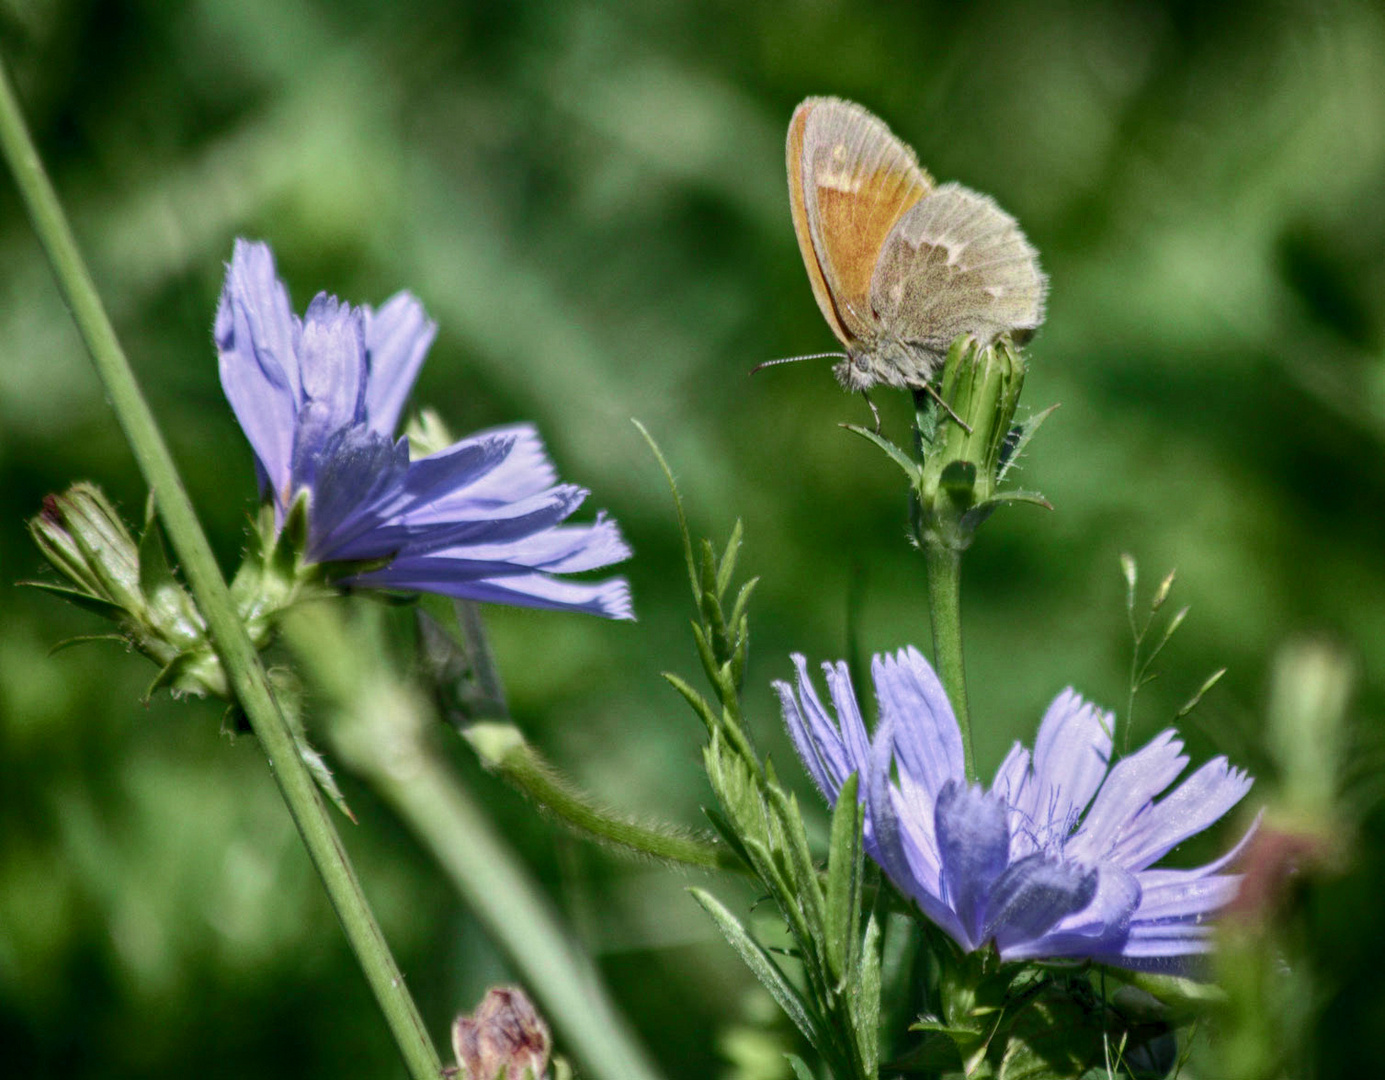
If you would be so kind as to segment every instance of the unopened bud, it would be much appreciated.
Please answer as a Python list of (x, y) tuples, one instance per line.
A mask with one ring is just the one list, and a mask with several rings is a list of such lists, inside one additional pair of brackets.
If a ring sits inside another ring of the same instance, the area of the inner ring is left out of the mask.
[(458, 1015), (452, 1030), (452, 1042), (463, 1080), (541, 1080), (545, 1077), (551, 1048), (551, 1038), (547, 1026), (523, 991), (515, 987), (492, 987), (472, 1015)]

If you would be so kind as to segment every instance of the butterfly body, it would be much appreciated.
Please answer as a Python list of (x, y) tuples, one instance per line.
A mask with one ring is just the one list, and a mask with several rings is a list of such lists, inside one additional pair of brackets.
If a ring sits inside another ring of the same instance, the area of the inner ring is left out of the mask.
[(1035, 252), (1014, 220), (987, 197), (952, 182), (938, 186), (919, 165), (912, 150), (862, 106), (833, 98), (808, 98), (796, 110), (788, 132), (787, 151), (791, 212), (816, 302), (847, 355), (833, 370), (845, 388), (864, 391), (876, 385), (924, 389), (938, 370), (952, 340), (965, 332), (985, 346), (1005, 332), (1023, 338), (1042, 323), (1046, 283)]

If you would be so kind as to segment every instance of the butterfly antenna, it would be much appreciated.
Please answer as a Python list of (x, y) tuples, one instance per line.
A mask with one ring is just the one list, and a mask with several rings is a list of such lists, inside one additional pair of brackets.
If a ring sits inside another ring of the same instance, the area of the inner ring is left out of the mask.
[(825, 352), (827, 353), (809, 354), (791, 357), (772, 359), (759, 363), (750, 370), (751, 375), (765, 368), (801, 361), (824, 359), (847, 359), (846, 354), (841, 352)]

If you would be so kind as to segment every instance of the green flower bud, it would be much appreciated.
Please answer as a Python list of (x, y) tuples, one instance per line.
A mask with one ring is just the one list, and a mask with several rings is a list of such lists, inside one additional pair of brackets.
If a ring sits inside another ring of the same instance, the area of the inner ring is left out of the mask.
[(166, 686), (173, 691), (229, 697), (224, 671), (210, 645), (202, 617), (169, 566), (150, 510), (142, 537), (137, 543), (107, 498), (95, 485), (80, 482), (61, 495), (45, 497), (42, 512), (28, 523), (31, 535), (52, 566), (71, 583), (69, 587), (32, 582), (114, 622), (120, 636), (161, 668), (149, 692)]
[(970, 545), (976, 528), (999, 504), (1018, 501), (1049, 505), (1039, 494), (1019, 491), (1000, 492), (1002, 479), (1047, 412), (1016, 426), (1014, 420), (1026, 372), (1025, 359), (1007, 337), (981, 349), (965, 335), (954, 342), (947, 356), (936, 398), (920, 393), (916, 453), (921, 463), (915, 486), (915, 535), (921, 544), (936, 544), (958, 552)]

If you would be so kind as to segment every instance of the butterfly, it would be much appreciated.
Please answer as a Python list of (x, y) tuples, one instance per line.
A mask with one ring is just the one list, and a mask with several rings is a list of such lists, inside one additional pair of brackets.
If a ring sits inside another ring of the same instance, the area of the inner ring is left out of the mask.
[(955, 337), (969, 333), (984, 347), (1006, 332), (1019, 341), (1027, 339), (1043, 320), (1047, 281), (1038, 264), (1038, 254), (1014, 220), (989, 197), (952, 182), (937, 186), (909, 147), (861, 105), (830, 97), (810, 97), (796, 108), (787, 136), (788, 181), (793, 224), (817, 304), (845, 351), (833, 371), (846, 389), (864, 392), (877, 385), (926, 391)]

